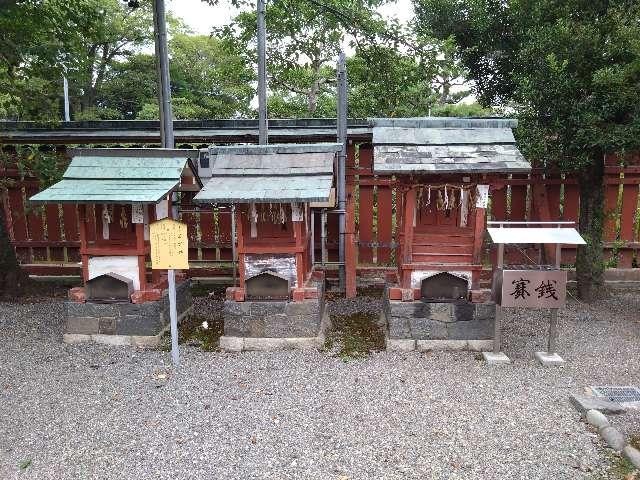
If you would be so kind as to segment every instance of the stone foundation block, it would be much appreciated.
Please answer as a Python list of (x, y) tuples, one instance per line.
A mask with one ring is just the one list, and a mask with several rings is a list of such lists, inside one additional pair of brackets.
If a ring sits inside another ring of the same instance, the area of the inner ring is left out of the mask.
[(454, 350), (452, 351), (461, 350), (466, 350), (468, 347), (468, 342), (465, 340), (416, 340), (416, 350), (421, 351)]
[(292, 294), (292, 298), (294, 302), (303, 302), (305, 298), (305, 292), (304, 288), (294, 288)]
[[(157, 344), (160, 336), (168, 327), (170, 317), (169, 308), (168, 291), (159, 300), (140, 303), (77, 303), (72, 301), (66, 302), (66, 320), (63, 340), (68, 343), (75, 343), (88, 341), (112, 345), (124, 345), (145, 346)], [(176, 301), (179, 320), (191, 310), (191, 302), (190, 281), (185, 281), (176, 286)]]
[(414, 293), (413, 289), (401, 289), (402, 301), (405, 302), (412, 302), (415, 300)]
[(147, 302), (155, 301), (159, 301), (162, 297), (162, 290), (158, 289), (149, 289), (145, 290), (135, 291), (131, 296), (132, 303), (137, 304), (141, 304)]
[(386, 338), (386, 349), (389, 351), (405, 352), (412, 351), (416, 349), (416, 340), (398, 339)]
[(388, 289), (388, 296), (390, 300), (402, 300), (402, 289), (401, 289), (397, 287), (392, 287)]

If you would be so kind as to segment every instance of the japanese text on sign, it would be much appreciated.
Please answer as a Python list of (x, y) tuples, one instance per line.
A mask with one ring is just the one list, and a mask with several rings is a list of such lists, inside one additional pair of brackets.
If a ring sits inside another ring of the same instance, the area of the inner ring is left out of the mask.
[(188, 269), (188, 248), (187, 225), (168, 218), (152, 223), (150, 227), (151, 259), (153, 269)]
[(560, 308), (565, 305), (566, 297), (566, 287), (567, 275), (565, 271), (555, 270), (503, 270), (500, 295), (496, 300), (504, 307), (549, 308)]

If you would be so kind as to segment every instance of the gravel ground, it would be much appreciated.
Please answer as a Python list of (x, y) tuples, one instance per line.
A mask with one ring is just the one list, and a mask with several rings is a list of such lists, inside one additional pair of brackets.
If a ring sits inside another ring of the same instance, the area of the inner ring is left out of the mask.
[[(561, 316), (559, 350), (568, 363), (564, 368), (544, 369), (531, 356), (543, 346), (547, 319), (532, 312), (511, 313), (505, 320), (505, 350), (515, 363), (506, 367), (487, 367), (472, 353), (374, 353), (364, 360), (346, 361), (324, 352), (289, 352), (232, 354), (207, 352), (183, 344), (180, 372), (171, 371), (168, 352), (96, 346), (66, 346), (61, 343), (63, 307), (59, 301), (27, 304), (0, 304), (0, 478), (69, 479), (197, 479), (258, 478), (281, 479), (588, 479), (613, 478), (606, 468), (611, 457), (566, 400), (568, 396), (592, 384), (640, 384), (639, 305), (636, 294), (620, 294), (590, 309), (572, 302)], [(374, 298), (333, 304), (332, 312), (373, 308)]]

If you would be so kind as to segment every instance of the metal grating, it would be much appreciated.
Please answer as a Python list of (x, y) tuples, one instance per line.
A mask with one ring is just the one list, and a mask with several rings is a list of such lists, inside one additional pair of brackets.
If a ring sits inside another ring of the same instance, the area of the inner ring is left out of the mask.
[(640, 388), (631, 386), (592, 386), (590, 387), (596, 396), (604, 397), (613, 402), (620, 403), (631, 403), (640, 402)]

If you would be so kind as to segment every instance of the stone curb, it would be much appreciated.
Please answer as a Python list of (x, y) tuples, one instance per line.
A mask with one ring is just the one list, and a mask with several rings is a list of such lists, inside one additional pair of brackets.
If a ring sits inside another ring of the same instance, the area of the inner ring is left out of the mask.
[(600, 435), (610, 448), (617, 452), (622, 454), (634, 467), (640, 469), (640, 451), (627, 443), (621, 432), (610, 424), (606, 416), (598, 410), (593, 409), (586, 411), (586, 420), (588, 424), (597, 429)]

